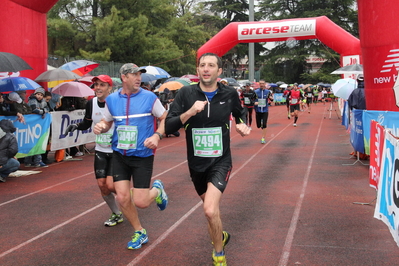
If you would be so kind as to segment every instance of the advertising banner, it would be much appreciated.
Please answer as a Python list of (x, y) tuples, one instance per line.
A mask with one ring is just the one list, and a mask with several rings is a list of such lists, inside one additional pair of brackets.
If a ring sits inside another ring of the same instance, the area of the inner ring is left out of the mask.
[(40, 115), (32, 114), (30, 115), (24, 115), (25, 120), (25, 124), (19, 122), (15, 120), (17, 118), (14, 116), (0, 116), (0, 120), (5, 119), (12, 120), (16, 130), (15, 134), (18, 142), (18, 152), (16, 156), (17, 158), (21, 158), (34, 155), (41, 154), (45, 153), (48, 142), (49, 136), (49, 132), (50, 126), (52, 119), (51, 115), (48, 114), (43, 117)]
[(372, 120), (376, 121), (382, 126), (386, 129), (391, 131), (395, 136), (399, 136), (399, 122), (398, 118), (399, 114), (398, 112), (388, 111), (372, 111), (364, 110), (363, 115), (364, 140), (365, 152), (366, 154), (370, 155), (370, 125)]
[(305, 20), (292, 20), (282, 21), (268, 22), (248, 24), (242, 24), (238, 25), (238, 39), (241, 40), (262, 39), (267, 38), (284, 38), (304, 36), (315, 36), (316, 32), (316, 19), (307, 19)]
[(346, 101), (345, 100), (342, 114), (342, 125), (345, 126), (346, 130), (348, 130), (350, 121), (349, 122), (350, 115), (350, 111), (348, 106), (348, 102)]
[(65, 131), (69, 125), (78, 123), (82, 121), (85, 113), (84, 109), (80, 110), (68, 111), (62, 111), (52, 112), (53, 120), (52, 126), (51, 147), (51, 151), (53, 151), (67, 148), (93, 142), (95, 141), (95, 135), (92, 131), (92, 127), (87, 130), (75, 130), (74, 132), (64, 135)]
[(283, 97), (283, 93), (275, 93), (274, 92), (273, 97), (274, 102), (283, 103), (287, 102), (286, 101), (286, 99), (287, 98)]
[(377, 199), (375, 208), (374, 217), (384, 222), (388, 227), (395, 241), (399, 246), (399, 196), (398, 183), (399, 175), (397, 174), (399, 170), (399, 140), (386, 130), (385, 133), (385, 146), (382, 159), (381, 172), (378, 188)]
[(361, 153), (364, 153), (364, 146), (363, 131), (364, 133), (363, 127), (363, 123), (362, 116), (363, 110), (359, 110), (355, 109), (351, 111), (351, 119), (350, 124), (351, 128), (350, 133), (350, 140), (351, 144), (355, 150)]
[(385, 135), (384, 132), (384, 128), (378, 123), (374, 120), (371, 121), (370, 140), (370, 156), (369, 179), (369, 183), (372, 188), (378, 189), (378, 185), (380, 174), (382, 156), (383, 156), (384, 143), (384, 139)]

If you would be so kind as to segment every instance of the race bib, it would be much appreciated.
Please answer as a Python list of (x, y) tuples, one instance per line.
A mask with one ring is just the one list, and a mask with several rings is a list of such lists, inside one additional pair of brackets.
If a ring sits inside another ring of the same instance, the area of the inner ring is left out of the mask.
[(266, 99), (258, 99), (258, 107), (266, 107)]
[(137, 126), (130, 126), (126, 125), (124, 126), (120, 126), (117, 128), (118, 140), (117, 148), (126, 150), (129, 149), (136, 149), (137, 145), (137, 139), (138, 133)]
[(100, 145), (102, 147), (107, 148), (111, 147), (112, 135), (111, 133), (101, 133), (103, 134), (96, 135), (96, 143)]
[(246, 97), (244, 97), (244, 104), (248, 104), (247, 105), (251, 103), (250, 100), (250, 98)]
[(215, 128), (192, 128), (192, 134), (194, 149), (194, 155), (201, 157), (218, 157), (222, 156), (223, 147), (222, 136), (222, 127), (217, 127)]
[(291, 99), (291, 104), (297, 104), (298, 103), (298, 99)]
[(308, 93), (307, 96), (307, 97), (311, 98), (313, 96), (312, 93)]

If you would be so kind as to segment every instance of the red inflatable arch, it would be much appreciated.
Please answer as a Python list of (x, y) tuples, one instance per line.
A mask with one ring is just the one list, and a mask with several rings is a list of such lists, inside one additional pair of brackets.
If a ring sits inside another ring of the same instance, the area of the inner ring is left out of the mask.
[(12, 53), (21, 57), (34, 69), (22, 71), (21, 75), (35, 80), (38, 75), (47, 70), (47, 60), (48, 56), (47, 43), (47, 29), (46, 14), (58, 0), (0, 0), (1, 5), (0, 12), (1, 21), (0, 26), (1, 39), (0, 42), (0, 51)]
[[(204, 53), (212, 52), (222, 56), (238, 43), (285, 41), (291, 38), (298, 40), (311, 39), (318, 39), (322, 42), (341, 55), (341, 66), (357, 63), (363, 63), (364, 67), (367, 109), (372, 110), (383, 110), (398, 111), (392, 87), (399, 68), (399, 34), (394, 34), (397, 30), (396, 20), (395, 16), (399, 13), (399, 6), (393, 1), (383, 1), (384, 3), (374, 0), (358, 1), (359, 11), (359, 24), (361, 41), (338, 26), (325, 16), (310, 18), (290, 19), (277, 21), (257, 22), (241, 22), (231, 23), (201, 47), (197, 53), (198, 57)], [(389, 72), (388, 76), (381, 75), (382, 70)], [(397, 103), (399, 107), (399, 90)]]
[(360, 41), (356, 38), (341, 28), (323, 15), (322, 17), (291, 19), (277, 21), (257, 22), (233, 22), (228, 25), (201, 47), (198, 51), (198, 56), (208, 52), (212, 52), (221, 56), (239, 43), (264, 42), (285, 41), (291, 37), (297, 40), (314, 39), (318, 39), (342, 56), (351, 55), (360, 55)]

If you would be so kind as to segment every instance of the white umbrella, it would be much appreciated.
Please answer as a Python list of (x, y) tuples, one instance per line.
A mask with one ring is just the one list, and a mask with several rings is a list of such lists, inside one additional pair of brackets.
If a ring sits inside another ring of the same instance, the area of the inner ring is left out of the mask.
[(278, 87), (286, 89), (288, 86), (288, 84), (282, 84)]
[(139, 68), (141, 69), (145, 69), (146, 71), (146, 73), (154, 75), (157, 79), (166, 78), (172, 77), (171, 76), (171, 75), (163, 69), (159, 67), (151, 66), (143, 66)]
[(363, 74), (363, 66), (360, 64), (351, 64), (353, 65), (348, 65), (340, 68), (330, 73), (333, 74)]
[(335, 96), (342, 98), (346, 100), (348, 99), (350, 95), (356, 87), (356, 80), (349, 78), (343, 78), (345, 79), (340, 79), (335, 82), (331, 87)]

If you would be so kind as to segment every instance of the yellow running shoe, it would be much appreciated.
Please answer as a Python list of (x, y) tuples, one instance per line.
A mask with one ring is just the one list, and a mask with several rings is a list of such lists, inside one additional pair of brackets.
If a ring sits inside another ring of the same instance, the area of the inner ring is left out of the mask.
[(213, 249), (212, 255), (213, 261), (213, 265), (216, 266), (227, 266), (227, 263), (224, 251), (220, 252), (223, 254), (218, 254), (218, 256), (214, 250)]

